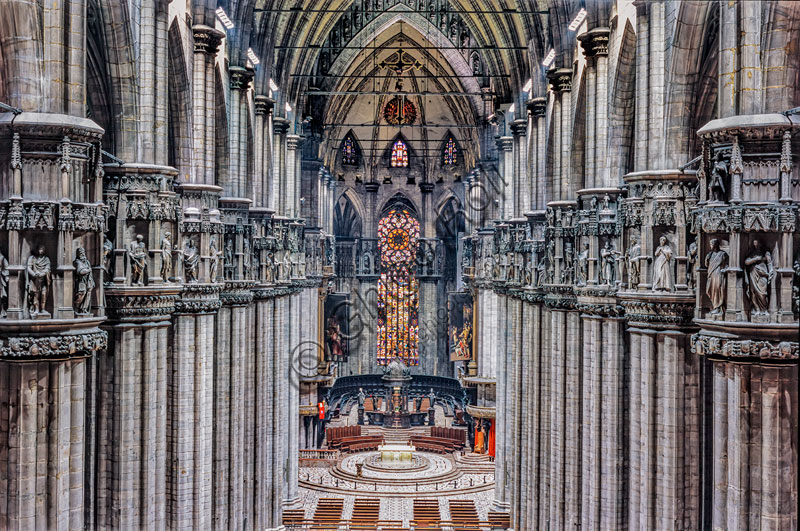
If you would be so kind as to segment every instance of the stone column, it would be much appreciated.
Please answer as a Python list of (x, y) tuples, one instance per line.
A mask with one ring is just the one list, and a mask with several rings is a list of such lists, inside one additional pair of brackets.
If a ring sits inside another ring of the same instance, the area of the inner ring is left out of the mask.
[(223, 188), (223, 195), (232, 198), (253, 198), (250, 177), (248, 169), (248, 160), (251, 155), (248, 151), (248, 118), (249, 110), (248, 93), (250, 83), (254, 75), (253, 71), (241, 66), (230, 66), (229, 70), (230, 86), (230, 108), (229, 112), (230, 120), (228, 125), (229, 135), (229, 161), (226, 173), (226, 182), (219, 183)]
[(192, 26), (194, 41), (194, 58), (192, 87), (193, 139), (193, 182), (198, 184), (215, 185), (215, 91), (215, 57), (224, 33), (211, 27), (200, 25)]
[(257, 95), (255, 99), (255, 136), (254, 140), (255, 154), (253, 193), (253, 206), (257, 208), (267, 208), (270, 204), (270, 185), (273, 168), (272, 161), (272, 144), (273, 140), (272, 125), (272, 113), (275, 101), (263, 95)]
[(299, 210), (299, 189), (300, 177), (298, 162), (301, 155), (299, 148), (301, 137), (290, 133), (286, 138), (286, 210), (285, 215), (292, 217), (297, 217), (300, 215)]
[(568, 68), (554, 68), (547, 73), (554, 99), (552, 115), (553, 125), (553, 200), (566, 200), (574, 197), (575, 189), (570, 177), (572, 124), (570, 92), (572, 87), (572, 70)]
[(586, 133), (584, 141), (586, 158), (585, 173), (585, 188), (608, 187), (618, 184), (610, 182), (607, 164), (608, 96), (608, 52), (609, 28), (596, 27), (580, 35), (579, 39), (583, 48), (586, 59), (587, 92), (586, 111)]
[(512, 200), (513, 207), (510, 217), (520, 217), (530, 210), (530, 184), (528, 176), (527, 149), (527, 120), (516, 120), (510, 124), (513, 135), (513, 164), (512, 177), (514, 184)]
[(273, 118), (272, 170), (272, 174), (270, 192), (270, 202), (269, 207), (278, 214), (283, 216), (287, 215), (286, 206), (286, 193), (287, 165), (286, 136), (289, 126), (289, 122), (284, 118), (279, 116)]
[(497, 215), (497, 219), (509, 219), (513, 217), (514, 201), (516, 191), (514, 187), (513, 142), (513, 137), (507, 136), (497, 138), (498, 168), (498, 180), (496, 194), (500, 201), (500, 206)]

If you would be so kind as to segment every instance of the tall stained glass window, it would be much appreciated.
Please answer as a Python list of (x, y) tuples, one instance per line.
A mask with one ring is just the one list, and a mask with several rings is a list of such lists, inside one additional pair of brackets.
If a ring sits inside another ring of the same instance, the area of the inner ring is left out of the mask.
[(405, 143), (402, 139), (398, 139), (394, 144), (392, 149), (391, 166), (394, 167), (408, 167), (409, 165), (408, 149)]
[(444, 165), (455, 165), (457, 158), (457, 148), (454, 140), (451, 136), (447, 142), (444, 149), (443, 158)]
[(415, 274), (415, 264), (419, 235), (419, 221), (407, 210), (398, 208), (392, 210), (378, 222), (378, 243), (381, 259), (381, 273), (378, 283), (378, 349), (377, 356), (379, 365), (387, 365), (395, 355), (400, 358), (409, 366), (419, 364), (418, 349), (418, 284)]
[(358, 157), (354, 141), (352, 137), (348, 136), (344, 140), (342, 146), (342, 163), (346, 165), (358, 165)]

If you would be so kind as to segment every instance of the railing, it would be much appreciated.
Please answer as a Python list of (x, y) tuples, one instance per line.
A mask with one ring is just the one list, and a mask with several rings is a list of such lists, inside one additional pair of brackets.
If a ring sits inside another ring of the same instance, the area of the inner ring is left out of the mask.
[(323, 520), (303, 519), (305, 520), (289, 520), (284, 522), (284, 529), (294, 531), (393, 531), (432, 531), (436, 530), (447, 531), (498, 531), (510, 529), (504, 526), (487, 522), (471, 523), (464, 523), (459, 521), (445, 520), (434, 522), (421, 521), (421, 522), (412, 521), (405, 525), (403, 521), (384, 520), (372, 521), (333, 520), (331, 521)]
[(340, 450), (310, 449), (299, 449), (299, 458), (301, 459), (325, 460), (338, 460), (340, 456)]
[(339, 278), (351, 278), (355, 276), (355, 253), (356, 241), (352, 240), (345, 240), (343, 241), (337, 240), (336, 245), (336, 273)]

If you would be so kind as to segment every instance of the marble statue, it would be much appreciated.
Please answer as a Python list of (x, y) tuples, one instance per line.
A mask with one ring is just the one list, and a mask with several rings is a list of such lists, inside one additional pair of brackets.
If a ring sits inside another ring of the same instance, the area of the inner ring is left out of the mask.
[(588, 272), (589, 250), (590, 246), (588, 242), (584, 242), (582, 251), (577, 255), (576, 279), (577, 285), (584, 286), (587, 284), (588, 276)]
[(218, 249), (216, 237), (212, 235), (209, 244), (209, 254), (210, 258), (209, 267), (209, 282), (216, 282), (218, 279), (218, 270), (219, 262), (222, 256), (222, 252)]
[(728, 255), (725, 251), (720, 249), (720, 245), (719, 240), (715, 238), (710, 240), (711, 249), (705, 257), (705, 266), (707, 270), (706, 293), (710, 300), (712, 309), (711, 314), (714, 316), (723, 315), (725, 303), (727, 284), (727, 268), (729, 259)]
[(251, 253), (249, 239), (244, 237), (243, 242), (242, 267), (242, 276), (246, 279), (251, 278), (251, 257), (252, 259)]
[(601, 269), (600, 276), (601, 284), (612, 286), (616, 280), (616, 257), (619, 253), (614, 249), (611, 240), (606, 240), (604, 247), (600, 250)]
[(695, 289), (695, 275), (697, 259), (698, 250), (696, 241), (693, 241), (689, 246), (687, 259), (686, 282), (689, 289)]
[(770, 295), (769, 290), (775, 274), (771, 253), (764, 248), (760, 240), (756, 239), (752, 241), (752, 249), (746, 258), (744, 264), (746, 268), (745, 281), (748, 297), (751, 304), (752, 313), (758, 315), (768, 313), (769, 309)]
[(85, 249), (79, 246), (76, 250), (76, 257), (73, 263), (75, 269), (74, 286), (73, 307), (76, 315), (90, 315), (91, 297), (95, 284), (92, 272), (92, 267), (86, 255)]
[(359, 388), (358, 399), (358, 404), (359, 408), (363, 408), (366, 397), (365, 392), (364, 394), (363, 388)]
[(674, 281), (672, 273), (672, 265), (673, 251), (666, 236), (659, 237), (659, 245), (656, 249), (654, 254), (653, 275), (653, 291), (672, 291), (674, 286)]
[(8, 259), (0, 252), (0, 318), (5, 318), (7, 314), (8, 304), (9, 267)]
[(51, 263), (44, 246), (40, 244), (35, 253), (28, 258), (26, 269), (26, 295), (30, 316), (33, 317), (39, 314), (46, 314), (46, 304), (48, 292), (52, 281), (51, 270)]
[(110, 281), (112, 276), (112, 267), (113, 243), (106, 237), (104, 237), (104, 240), (102, 252), (102, 261), (107, 279), (105, 280)]
[(363, 253), (362, 258), (362, 274), (368, 275), (373, 273), (373, 269), (373, 265), (372, 267), (373, 261), (372, 253), (369, 249), (365, 249)]
[(131, 274), (131, 285), (143, 285), (147, 267), (147, 250), (141, 234), (138, 234), (134, 240), (129, 244), (128, 255)]
[(571, 283), (573, 279), (574, 267), (574, 255), (573, 248), (571, 243), (565, 243), (564, 250), (564, 266), (561, 272), (561, 278), (560, 280), (562, 284), (567, 284)]
[(712, 201), (724, 202), (726, 193), (725, 180), (728, 175), (728, 169), (727, 165), (722, 159), (722, 152), (718, 150), (713, 159), (714, 162), (712, 167), (709, 185), (709, 194)]
[(189, 238), (186, 241), (183, 253), (184, 259), (184, 274), (186, 282), (198, 282), (198, 272), (200, 256), (197, 248), (193, 239)]
[(172, 274), (173, 267), (172, 258), (172, 251), (171, 232), (165, 232), (162, 238), (160, 246), (161, 252), (161, 277), (164, 282), (168, 282)]
[(233, 257), (233, 241), (230, 239), (228, 239), (225, 244), (224, 259), (224, 278), (228, 280), (232, 279)]
[(431, 388), (428, 396), (429, 400), (429, 408), (434, 408), (434, 405), (436, 396), (434, 392), (433, 388)]
[(265, 266), (266, 264), (265, 273), (265, 282), (273, 282), (275, 275), (275, 266), (273, 258), (273, 251), (267, 251), (266, 253)]
[(632, 236), (630, 245), (626, 252), (626, 259), (628, 274), (628, 285), (629, 289), (636, 289), (640, 281), (640, 267), (641, 247), (636, 236)]
[(536, 277), (536, 287), (542, 287), (544, 284), (546, 279), (547, 269), (546, 256), (541, 256), (538, 263), (536, 267), (537, 276)]

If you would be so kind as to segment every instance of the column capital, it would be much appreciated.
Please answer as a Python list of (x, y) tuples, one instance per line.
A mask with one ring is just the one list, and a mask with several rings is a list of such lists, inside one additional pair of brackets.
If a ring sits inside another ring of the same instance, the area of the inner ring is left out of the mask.
[(513, 137), (507, 136), (497, 137), (496, 140), (498, 150), (505, 151), (511, 151), (513, 147)]
[(553, 68), (547, 72), (547, 77), (550, 83), (551, 89), (555, 92), (567, 92), (571, 91), (572, 85), (572, 70), (568, 68)]
[(424, 194), (433, 192), (435, 186), (433, 183), (425, 182), (424, 182), (419, 184), (420, 191)]
[(597, 56), (608, 56), (608, 50), (610, 29), (606, 27), (597, 27), (578, 36), (580, 42), (584, 52), (586, 59)]
[(547, 97), (536, 97), (530, 99), (526, 102), (526, 106), (533, 117), (537, 118), (546, 116), (547, 104)]
[(520, 119), (513, 121), (510, 125), (513, 136), (517, 137), (525, 135), (527, 130), (527, 120)]
[(212, 56), (216, 54), (223, 38), (225, 38), (225, 33), (221, 31), (211, 27), (203, 25), (193, 25), (192, 30), (194, 41), (194, 51), (197, 53), (205, 53)]
[(248, 91), (250, 83), (254, 77), (254, 71), (240, 66), (231, 66), (229, 69), (230, 85), (232, 90), (239, 90)]
[(287, 134), (289, 127), (289, 122), (286, 118), (280, 117), (275, 117), (273, 120), (273, 126), (275, 134)]
[(270, 114), (273, 110), (275, 102), (275, 100), (266, 96), (262, 95), (256, 95), (254, 99), (255, 114), (260, 115)]
[(300, 145), (301, 136), (294, 134), (287, 134), (287, 149), (293, 150), (297, 150)]

